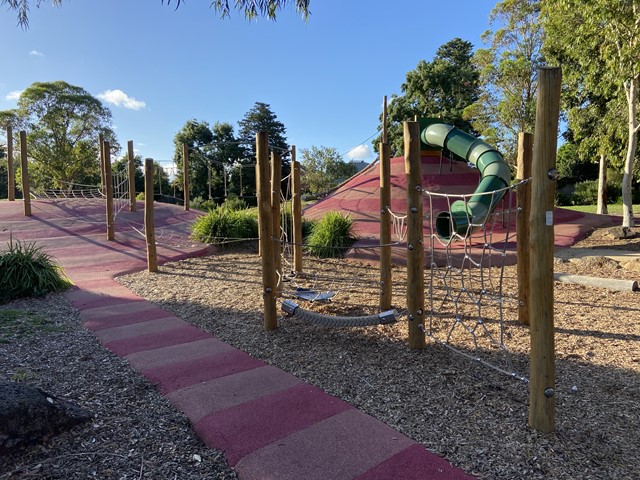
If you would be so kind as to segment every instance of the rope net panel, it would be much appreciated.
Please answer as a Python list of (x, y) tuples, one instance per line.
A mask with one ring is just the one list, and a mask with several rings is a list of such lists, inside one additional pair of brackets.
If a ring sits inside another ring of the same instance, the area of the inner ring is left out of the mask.
[(123, 209), (128, 208), (130, 203), (129, 186), (129, 179), (127, 170), (120, 172), (114, 172), (112, 175), (113, 194), (114, 216), (115, 218)]
[[(105, 196), (100, 186), (79, 184), (75, 182), (69, 182), (61, 180), (55, 180), (49, 177), (43, 177), (37, 186), (33, 186), (30, 190), (31, 198), (35, 200), (43, 199), (50, 200), (63, 200), (72, 199), (87, 200), (104, 199)], [(40, 186), (45, 183), (54, 186), (48, 187)]]
[[(526, 368), (520, 360), (516, 361), (507, 348), (507, 339), (515, 333), (511, 329), (521, 330), (528, 328), (517, 323), (517, 292), (505, 288), (505, 265), (515, 262), (515, 250), (516, 184), (503, 189), (475, 195), (454, 195), (424, 191), (430, 209), (426, 215), (430, 230), (426, 244), (426, 260), (427, 268), (425, 283), (426, 305), (429, 310), (424, 329), (426, 337), (460, 354), (515, 378), (526, 381), (525, 373)], [(452, 223), (448, 226), (449, 238), (445, 238), (437, 232), (444, 217)], [(456, 229), (451, 212), (456, 212), (458, 223), (466, 226)], [(477, 209), (478, 202), (491, 208)], [(509, 275), (515, 275), (515, 270), (511, 269)], [(512, 285), (518, 282), (508, 282)]]

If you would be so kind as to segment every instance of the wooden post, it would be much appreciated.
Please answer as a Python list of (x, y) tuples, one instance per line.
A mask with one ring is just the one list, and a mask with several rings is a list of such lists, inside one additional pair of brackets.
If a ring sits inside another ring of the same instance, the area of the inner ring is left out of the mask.
[(273, 232), (272, 219), (270, 174), (268, 144), (268, 134), (260, 131), (256, 136), (258, 205), (259, 211), (259, 240), (262, 262), (263, 295), (264, 303), (264, 330), (272, 330), (277, 328), (276, 295), (276, 267), (274, 263), (274, 243), (272, 239)]
[(423, 237), (423, 218), (422, 177), (420, 151), (420, 137), (419, 124), (416, 120), (412, 122), (404, 122), (405, 168), (407, 192), (407, 301), (409, 336), (409, 348), (414, 349), (421, 349), (426, 347), (425, 335), (423, 331), (424, 323), (424, 260)]
[(7, 131), (7, 156), (8, 178), (8, 201), (15, 201), (15, 170), (13, 150), (13, 134), (11, 126), (7, 126), (6, 133)]
[[(256, 200), (259, 214), (258, 215), (258, 229), (261, 233), (261, 225), (260, 204), (260, 196), (259, 191), (261, 187), (260, 182), (260, 170), (259, 172), (260, 166), (257, 160), (257, 151), (256, 154), (255, 174), (256, 186)], [(258, 255), (262, 258), (262, 244), (259, 240), (258, 245)], [(240, 172), (242, 172), (242, 168), (240, 168)]]
[[(518, 311), (518, 320), (525, 325), (530, 325), (529, 314), (529, 295), (531, 288), (529, 283), (530, 277), (530, 227), (529, 222), (531, 207), (530, 199), (531, 183), (530, 181), (518, 186), (517, 193), (516, 235), (517, 243), (517, 261), (518, 295), (519, 304)], [(517, 171), (516, 180), (520, 181), (531, 177), (532, 154), (533, 144), (533, 134), (521, 132), (518, 138)]]
[(272, 152), (271, 157), (271, 205), (272, 227), (272, 236), (275, 271), (282, 275), (282, 261), (281, 256), (282, 246), (280, 242), (281, 234), (281, 219), (280, 214), (281, 186), (282, 158), (280, 154)]
[(189, 212), (190, 208), (190, 195), (189, 172), (189, 148), (187, 144), (183, 144), (183, 178), (184, 200), (184, 210)]
[(387, 140), (387, 97), (384, 95), (383, 106), (382, 135), (382, 140), (379, 145), (380, 197), (380, 243), (381, 247), (380, 258), (380, 309), (384, 311), (391, 309), (392, 295), (391, 245), (391, 215), (389, 210), (391, 206), (391, 193), (390, 150)]
[(292, 219), (293, 253), (293, 266), (295, 274), (303, 272), (303, 254), (302, 219), (301, 190), (300, 164), (296, 159), (296, 147), (292, 145), (291, 149), (292, 175), (293, 179), (292, 184)]
[(104, 175), (106, 190), (106, 211), (107, 233), (107, 239), (111, 241), (115, 240), (114, 212), (113, 203), (113, 185), (110, 154), (110, 143), (106, 141), (103, 142), (104, 153), (103, 157), (104, 161)]
[(105, 169), (104, 154), (104, 136), (101, 132), (99, 135), (99, 144), (100, 164), (101, 186), (101, 190), (104, 195), (106, 192)]
[(131, 140), (127, 143), (128, 149), (128, 177), (129, 199), (129, 207), (131, 212), (136, 212), (136, 200), (135, 177), (136, 168), (135, 163), (135, 159), (133, 141)]
[(529, 309), (531, 344), (530, 401), (529, 427), (544, 432), (552, 432), (555, 427), (555, 357), (554, 334), (554, 285), (553, 272), (554, 236), (553, 215), (556, 173), (555, 169), (561, 85), (561, 68), (545, 67), (538, 70), (538, 90), (532, 172), (530, 225), (531, 231), (530, 298)]
[(24, 209), (24, 216), (32, 216), (31, 206), (30, 189), (30, 183), (28, 165), (27, 140), (26, 131), (20, 131), (20, 138), (21, 172), (22, 186)]
[(148, 271), (153, 273), (158, 271), (157, 256), (155, 236), (154, 213), (154, 160), (148, 157), (145, 161), (145, 197), (144, 218), (145, 234), (147, 250), (147, 255)]

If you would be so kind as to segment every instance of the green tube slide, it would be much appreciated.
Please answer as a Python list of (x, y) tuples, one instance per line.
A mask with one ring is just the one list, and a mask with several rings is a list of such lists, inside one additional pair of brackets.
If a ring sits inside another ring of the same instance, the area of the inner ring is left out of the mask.
[(440, 123), (432, 123), (421, 131), (421, 140), (430, 146), (444, 148), (464, 159), (478, 168), (481, 176), (478, 186), (472, 196), (466, 200), (457, 200), (451, 204), (450, 211), (440, 213), (436, 219), (436, 231), (439, 237), (448, 241), (454, 234), (465, 236), (470, 233), (470, 225), (481, 222), (494, 210), (500, 199), (504, 196), (504, 192), (493, 195), (486, 193), (503, 189), (510, 184), (511, 176), (510, 169), (499, 152), (483, 141), (452, 126)]

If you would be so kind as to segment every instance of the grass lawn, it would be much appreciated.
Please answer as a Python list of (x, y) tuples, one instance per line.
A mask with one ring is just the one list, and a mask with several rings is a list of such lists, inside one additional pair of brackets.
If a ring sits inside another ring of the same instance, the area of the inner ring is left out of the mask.
[[(564, 206), (560, 207), (581, 212), (590, 213), (596, 213), (596, 205), (578, 205), (574, 206)], [(607, 206), (609, 215), (622, 215), (622, 204), (609, 204)], [(633, 209), (634, 215), (640, 215), (640, 205), (633, 205)]]

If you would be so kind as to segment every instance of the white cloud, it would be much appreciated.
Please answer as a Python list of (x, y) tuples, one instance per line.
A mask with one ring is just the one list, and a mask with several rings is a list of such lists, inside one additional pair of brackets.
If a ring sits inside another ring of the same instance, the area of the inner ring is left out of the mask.
[(368, 145), (362, 144), (352, 149), (346, 154), (349, 159), (354, 160), (363, 160), (368, 159), (373, 157), (372, 151)]
[(36, 50), (31, 50), (29, 53), (30, 56), (37, 56), (42, 57), (46, 56), (41, 52)]
[(117, 89), (115, 90), (107, 90), (97, 95), (97, 98), (113, 105), (133, 110), (139, 110), (146, 107), (146, 103), (129, 96), (121, 90)]
[(137, 146), (145, 146), (145, 144), (143, 143), (137, 143)]
[(12, 91), (8, 93), (5, 97), (6, 100), (15, 101), (17, 101), (19, 98), (22, 92), (17, 90), (16, 91)]

